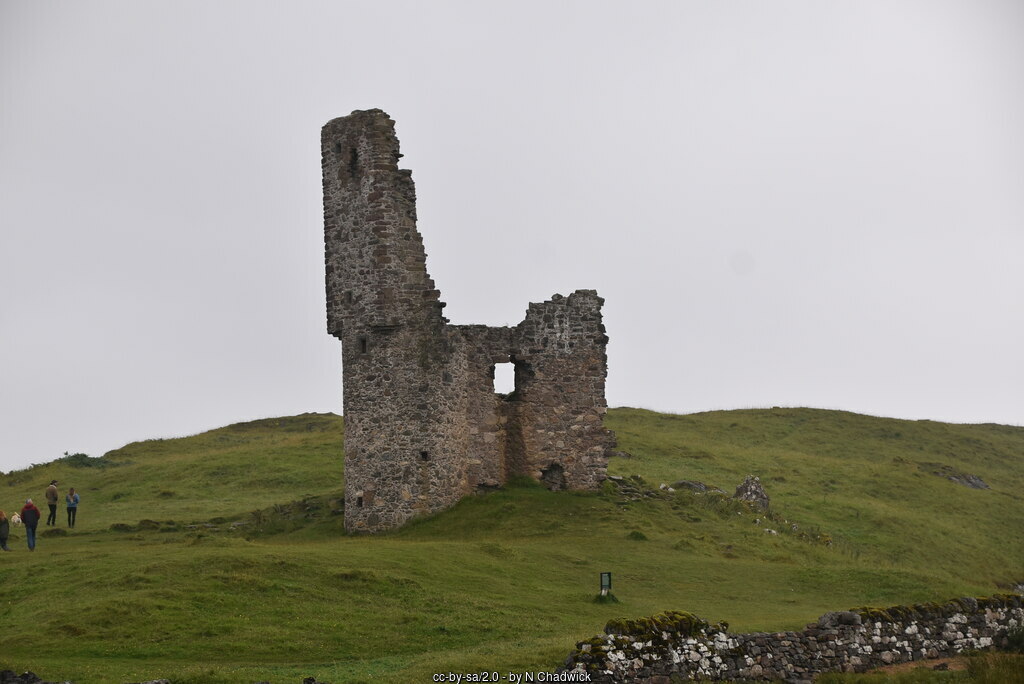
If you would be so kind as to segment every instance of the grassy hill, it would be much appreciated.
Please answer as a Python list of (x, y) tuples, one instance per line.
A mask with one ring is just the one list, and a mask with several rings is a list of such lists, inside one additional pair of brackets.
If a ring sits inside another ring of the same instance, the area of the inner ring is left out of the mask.
[[(230, 426), (187, 438), (134, 443), (96, 459), (73, 457), (0, 476), (0, 508), (11, 513), (30, 495), (38, 501), (51, 478), (83, 495), (76, 530), (43, 532), (36, 553), (27, 553), (21, 532), (0, 560), (0, 669), (28, 670), (85, 684), (171, 677), (176, 682), (295, 682), (310, 674), (328, 682), (427, 682), (433, 672), (520, 671), (554, 668), (577, 641), (599, 632), (608, 619), (678, 609), (729, 622), (736, 631), (799, 628), (827, 610), (982, 595), (1024, 579), (1024, 428), (895, 420), (811, 409), (744, 410), (675, 416), (618, 408), (607, 416), (629, 458), (614, 458), (609, 473), (628, 479), (599, 493), (551, 493), (528, 481), (464, 501), (455, 508), (384, 536), (345, 536), (340, 515), (342, 422), (338, 416), (310, 414)], [(767, 517), (721, 496), (659, 490), (659, 484), (696, 479), (731, 493), (747, 474), (759, 475), (773, 502)], [(612, 571), (618, 604), (594, 603), (601, 571)], [(948, 478), (978, 475), (991, 489), (972, 489)]]

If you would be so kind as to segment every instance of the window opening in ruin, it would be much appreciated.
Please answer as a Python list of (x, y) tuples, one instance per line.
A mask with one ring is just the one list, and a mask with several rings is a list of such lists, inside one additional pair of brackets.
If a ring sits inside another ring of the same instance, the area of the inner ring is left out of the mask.
[(506, 395), (514, 392), (516, 388), (515, 379), (515, 370), (512, 362), (502, 362), (495, 365), (492, 372), (493, 384), (494, 391), (500, 394)]
[(421, 461), (428, 461), (430, 460), (430, 456), (428, 451), (420, 451), (420, 457)]
[(363, 508), (363, 496), (358, 496), (356, 502), (356, 506), (361, 508), (362, 506)]
[(359, 348), (360, 353), (364, 354), (368, 353), (368, 340), (366, 336), (362, 336), (358, 338)]
[(353, 301), (353, 295), (352, 291), (346, 291), (344, 297), (346, 305), (347, 304), (351, 304)]

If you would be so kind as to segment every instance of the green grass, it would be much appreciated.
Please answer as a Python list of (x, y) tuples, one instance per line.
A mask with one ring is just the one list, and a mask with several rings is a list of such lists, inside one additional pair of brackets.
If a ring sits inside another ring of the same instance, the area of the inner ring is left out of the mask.
[[(1024, 480), (1024, 428), (993, 425), (954, 425), (925, 421), (905, 421), (864, 416), (846, 412), (803, 409), (744, 410), (673, 416), (632, 409), (611, 411), (607, 423), (636, 458), (612, 462), (611, 474), (639, 473), (657, 483), (693, 478), (718, 486), (731, 493), (747, 473), (760, 476), (777, 512), (806, 529), (831, 534), (839, 551), (854, 559), (863, 557), (895, 567), (943, 569), (958, 579), (1004, 581), (1024, 577), (1019, 541), (1023, 525), (1013, 512), (1021, 509)], [(937, 463), (982, 477), (992, 489), (976, 491), (935, 475), (924, 465)], [(994, 568), (1001, 568), (1005, 576), (993, 577)]]
[[(577, 641), (599, 633), (608, 619), (682, 609), (741, 631), (801, 628), (825, 611), (864, 605), (889, 605), (992, 593), (998, 585), (1024, 579), (1024, 553), (1019, 542), (1024, 518), (1024, 428), (900, 421), (809, 409), (749, 410), (674, 416), (616, 408), (607, 419), (632, 457), (612, 460), (611, 474), (642, 476), (653, 487), (680, 479), (701, 480), (731, 492), (747, 473), (759, 475), (772, 500), (771, 520), (721, 497), (680, 492), (627, 501), (608, 486), (603, 493), (553, 493), (525, 480), (384, 536), (346, 536), (336, 502), (343, 491), (341, 418), (314, 414), (235, 425), (183, 439), (138, 442), (82, 464), (69, 459), (0, 476), (0, 507), (11, 513), (28, 495), (40, 500), (50, 478), (82, 494), (78, 526), (66, 536), (43, 536), (34, 555), (19, 537), (0, 559), (0, 667), (79, 682), (120, 682), (169, 677), (175, 682), (296, 682), (309, 675), (328, 682), (426, 682), (434, 672), (550, 670), (558, 666)], [(936, 463), (981, 476), (992, 489), (973, 490), (932, 474)], [(601, 571), (612, 571), (616, 603), (595, 603)]]

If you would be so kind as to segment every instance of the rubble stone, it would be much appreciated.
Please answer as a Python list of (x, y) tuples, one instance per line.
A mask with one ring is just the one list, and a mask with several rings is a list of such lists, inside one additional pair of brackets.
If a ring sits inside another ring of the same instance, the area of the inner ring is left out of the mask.
[(733, 498), (741, 501), (745, 501), (751, 503), (757, 508), (767, 511), (770, 504), (770, 500), (761, 483), (759, 477), (748, 475), (743, 482), (737, 488)]

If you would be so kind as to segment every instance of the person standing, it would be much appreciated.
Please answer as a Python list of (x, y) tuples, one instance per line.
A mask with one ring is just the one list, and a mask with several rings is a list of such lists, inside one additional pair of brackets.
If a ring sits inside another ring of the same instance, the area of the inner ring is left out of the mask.
[(11, 551), (7, 544), (9, 536), (9, 522), (4, 511), (0, 510), (0, 550), (7, 551)]
[(38, 523), (41, 518), (41, 512), (31, 499), (28, 499), (25, 504), (20, 513), (23, 524), (26, 530), (26, 537), (29, 550), (34, 551), (36, 539), (36, 530)]
[(46, 490), (45, 495), (49, 509), (49, 514), (46, 523), (48, 525), (56, 525), (56, 514), (59, 495), (57, 487), (58, 481), (53, 479)]
[(68, 526), (70, 528), (74, 528), (76, 520), (77, 509), (80, 499), (79, 495), (75, 492), (75, 488), (71, 487), (65, 497), (66, 502)]

